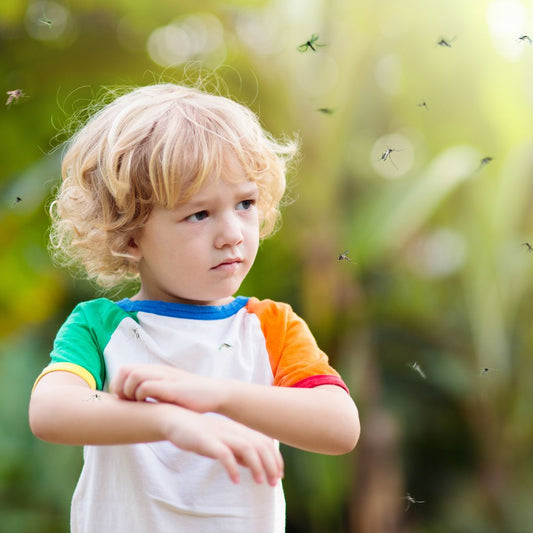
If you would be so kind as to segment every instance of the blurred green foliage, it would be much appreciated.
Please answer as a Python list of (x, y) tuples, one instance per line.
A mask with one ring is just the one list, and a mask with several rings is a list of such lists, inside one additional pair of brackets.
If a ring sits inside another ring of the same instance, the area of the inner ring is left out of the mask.
[[(71, 132), (69, 121), (105, 86), (138, 85), (160, 81), (209, 79), (212, 86), (250, 106), (274, 135), (298, 133), (303, 148), (300, 162), (291, 174), (290, 197), (280, 232), (263, 243), (257, 262), (240, 293), (288, 301), (306, 318), (321, 344), (344, 376), (361, 411), (363, 435), (356, 452), (344, 457), (324, 457), (285, 448), (289, 531), (378, 533), (382, 531), (522, 533), (533, 523), (530, 495), (533, 484), (533, 422), (530, 415), (533, 335), (531, 331), (533, 259), (524, 243), (533, 241), (532, 179), (533, 155), (533, 48), (523, 36), (533, 29), (533, 6), (524, 0), (380, 1), (181, 1), (131, 2), (124, 0), (4, 0), (0, 5), (0, 64), (3, 92), (21, 89), (24, 96), (0, 109), (0, 315), (0, 532), (67, 531), (69, 501), (81, 466), (81, 450), (37, 442), (27, 427), (27, 404), (33, 380), (46, 363), (55, 331), (76, 302), (99, 294), (96, 288), (54, 267), (47, 254), (47, 206), (59, 177), (62, 144)], [(324, 47), (300, 53), (296, 48), (317, 32)], [(337, 259), (346, 250), (351, 261)]]

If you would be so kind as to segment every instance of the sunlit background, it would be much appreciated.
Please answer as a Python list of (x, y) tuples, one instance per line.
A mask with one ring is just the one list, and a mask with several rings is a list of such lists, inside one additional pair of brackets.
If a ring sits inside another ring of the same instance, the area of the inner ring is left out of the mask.
[(80, 111), (107, 87), (174, 81), (202, 85), (250, 106), (273, 135), (299, 136), (302, 149), (298, 165), (292, 171), (282, 230), (263, 243), (255, 266), (240, 293), (287, 301), (308, 321), (319, 342), (347, 382), (361, 413), (363, 435), (355, 452), (343, 457), (321, 456), (285, 448), (288, 532), (525, 533), (533, 529), (533, 419), (531, 415), (533, 366), (533, 247), (533, 77), (533, 2), (514, 0), (275, 0), (271, 1), (117, 0), (0, 1), (1, 92), (0, 119), (0, 533), (68, 532), (69, 501), (81, 467), (81, 449), (40, 443), (28, 432), (27, 405), (33, 380), (47, 361), (54, 334), (76, 302), (102, 294), (92, 285), (53, 265), (47, 252), (47, 206), (58, 179), (62, 146), (84, 114)]

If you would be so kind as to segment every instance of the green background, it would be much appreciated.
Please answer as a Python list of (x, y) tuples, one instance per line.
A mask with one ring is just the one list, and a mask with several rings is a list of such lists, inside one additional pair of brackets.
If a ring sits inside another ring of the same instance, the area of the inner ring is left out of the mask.
[[(302, 148), (300, 160), (290, 174), (290, 203), (284, 208), (282, 229), (263, 243), (256, 264), (240, 292), (289, 302), (303, 316), (347, 382), (361, 413), (362, 437), (356, 451), (344, 457), (326, 457), (285, 448), (289, 532), (443, 532), (518, 533), (530, 531), (533, 520), (533, 420), (531, 407), (533, 256), (523, 244), (533, 240), (532, 182), (533, 152), (533, 46), (522, 35), (533, 34), (533, 3), (519, 0), (379, 0), (186, 1), (182, 0), (64, 0), (33, 2), (2, 0), (0, 6), (1, 94), (20, 88), (25, 95), (0, 109), (0, 533), (68, 531), (68, 507), (81, 464), (81, 449), (38, 442), (27, 428), (27, 406), (32, 383), (47, 360), (54, 334), (76, 302), (102, 294), (96, 287), (53, 265), (47, 251), (48, 204), (58, 180), (62, 148), (72, 129), (72, 120), (106, 86), (139, 85), (163, 81), (198, 81), (251, 107), (275, 136), (298, 134)], [(316, 32), (321, 48), (297, 51)], [(338, 259), (346, 249), (351, 261)]]

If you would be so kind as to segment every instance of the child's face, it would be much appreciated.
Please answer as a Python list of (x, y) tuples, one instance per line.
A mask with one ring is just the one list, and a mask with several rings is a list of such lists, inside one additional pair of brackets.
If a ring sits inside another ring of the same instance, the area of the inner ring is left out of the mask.
[(226, 168), (226, 173), (231, 180), (209, 177), (199, 191), (188, 201), (172, 209), (155, 207), (146, 224), (136, 237), (129, 251), (138, 261), (141, 289), (134, 299), (156, 300), (207, 305), (220, 305), (230, 302), (253, 264), (259, 244), (259, 226), (257, 208), (258, 190), (255, 183), (247, 179), (240, 166), (234, 158)]

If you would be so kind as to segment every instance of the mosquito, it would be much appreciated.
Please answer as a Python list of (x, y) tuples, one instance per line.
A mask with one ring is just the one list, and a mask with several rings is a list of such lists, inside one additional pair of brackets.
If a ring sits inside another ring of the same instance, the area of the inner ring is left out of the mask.
[(527, 35), (523, 35), (518, 38), (519, 41), (526, 42), (530, 45), (533, 43), (532, 39)]
[(493, 160), (493, 158), (489, 156), (485, 156), (487, 157), (482, 158), (480, 162), (480, 164), (478, 168), (478, 171), (488, 164)]
[(327, 108), (323, 107), (324, 108), (319, 108), (316, 110), (322, 113), (328, 115), (332, 115), (335, 111), (335, 110), (331, 108)]
[(418, 102), (417, 107), (422, 107), (426, 109), (427, 110), (428, 110), (428, 106), (426, 101), (423, 101), (419, 103)]
[(18, 196), (17, 196), (12, 204), (12, 208), (13, 207), (22, 202), (22, 198)]
[(26, 96), (22, 90), (20, 89), (14, 89), (16, 90), (12, 90), (5, 92), (8, 96), (8, 98), (5, 105), (10, 106), (13, 102), (17, 102), (22, 98)]
[(42, 17), (38, 20), (38, 22), (47, 26), (50, 28), (52, 27), (53, 23), (53, 21), (46, 16), (43, 8), (43, 13)]
[(481, 375), (485, 375), (489, 373), (490, 372), (488, 371), (493, 372), (498, 369), (496, 369), (488, 367), (483, 367), (481, 371)]
[(230, 349), (232, 348), (231, 344), (227, 343), (228, 342), (224, 342), (218, 347), (219, 351), (223, 350), (224, 349)]
[(405, 499), (407, 502), (405, 511), (406, 511), (410, 508), (411, 504), (420, 504), (425, 503), (425, 501), (419, 500), (417, 500), (412, 496), (408, 493), (407, 494), (403, 499)]
[(455, 39), (448, 40), (444, 38), (441, 38), (437, 43), (438, 46), (451, 48), (452, 46), (452, 44), (451, 44)]
[(393, 160), (391, 155), (393, 152), (397, 152), (402, 151), (392, 148), (388, 147), (381, 155), (380, 159), (383, 161), (390, 160), (391, 164), (397, 169), (397, 167)]
[(426, 379), (426, 375), (420, 366), (417, 362), (411, 362), (407, 364), (409, 365), (408, 366), (418, 373), (423, 379)]
[(533, 246), (528, 242), (524, 242), (526, 243), (522, 243), (522, 246), (526, 246), (526, 248), (529, 253), (533, 252)]
[(352, 261), (348, 255), (349, 251), (347, 250), (345, 250), (345, 251), (339, 254), (338, 255), (338, 261), (346, 261), (350, 263), (352, 263)]
[(43, 24), (51, 28), (53, 24), (53, 21), (45, 16), (45, 15), (39, 19), (39, 23)]
[(102, 400), (102, 395), (95, 393), (96, 394), (91, 394), (87, 400), (83, 400), (85, 401), (100, 400)]
[(310, 49), (315, 52), (316, 52), (316, 48), (326, 46), (325, 44), (321, 44), (317, 42), (319, 38), (319, 34), (313, 33), (310, 38), (310, 39), (306, 41), (307, 42), (301, 44), (297, 47), (298, 51), (302, 52), (306, 52), (309, 48)]

